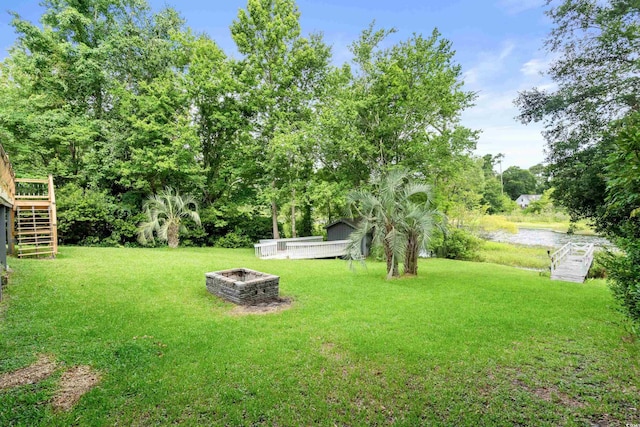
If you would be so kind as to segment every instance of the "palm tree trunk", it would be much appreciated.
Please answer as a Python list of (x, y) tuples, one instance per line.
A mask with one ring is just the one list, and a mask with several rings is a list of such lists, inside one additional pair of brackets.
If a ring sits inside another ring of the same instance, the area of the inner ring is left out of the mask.
[(417, 263), (419, 252), (417, 237), (413, 233), (408, 236), (407, 248), (406, 248), (404, 264), (404, 274), (411, 275), (417, 275), (418, 269), (418, 263)]
[(168, 227), (167, 232), (167, 236), (168, 246), (172, 248), (177, 248), (179, 244), (179, 225), (175, 223), (172, 222)]
[[(393, 250), (389, 242), (385, 238), (383, 245), (384, 245), (384, 249), (387, 267), (387, 279), (394, 277), (399, 277), (398, 260), (394, 255)], [(387, 235), (391, 231), (391, 227), (387, 225)]]

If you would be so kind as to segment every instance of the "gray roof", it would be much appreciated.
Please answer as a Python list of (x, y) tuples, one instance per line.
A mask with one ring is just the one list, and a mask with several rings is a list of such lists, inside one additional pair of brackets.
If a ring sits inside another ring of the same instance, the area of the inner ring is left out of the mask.
[(357, 220), (346, 218), (341, 218), (325, 226), (324, 228), (327, 229), (337, 224), (342, 223), (343, 223), (349, 226), (354, 229), (358, 228), (357, 227)]

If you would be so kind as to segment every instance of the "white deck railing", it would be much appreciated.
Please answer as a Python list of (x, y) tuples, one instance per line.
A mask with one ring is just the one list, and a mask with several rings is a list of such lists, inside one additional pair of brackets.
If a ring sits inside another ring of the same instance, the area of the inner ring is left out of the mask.
[(338, 241), (302, 242), (293, 242), (287, 243), (285, 251), (288, 258), (295, 259), (302, 259), (325, 258), (345, 256), (346, 250), (349, 240), (340, 240)]
[(581, 270), (582, 274), (586, 276), (592, 263), (594, 255), (595, 248), (594, 244), (583, 244), (581, 245), (577, 244), (573, 244), (571, 250), (571, 255), (581, 256)]
[(278, 253), (277, 246), (277, 241), (272, 241), (274, 242), (269, 242), (254, 244), (254, 248), (256, 257), (261, 258), (275, 257)]
[(556, 251), (550, 255), (551, 261), (551, 274), (555, 271), (561, 263), (571, 252), (572, 243), (569, 242)]
[(321, 236), (311, 236), (309, 237), (278, 239), (261, 239), (260, 243), (254, 244), (255, 256), (261, 258), (281, 258), (300, 259), (327, 258), (345, 256), (349, 240), (331, 241), (323, 241)]
[(286, 244), (292, 242), (323, 242), (323, 236), (309, 236), (307, 237), (288, 238), (274, 239), (263, 239), (259, 240), (259, 244), (270, 243), (277, 243), (277, 251), (284, 251), (286, 248)]

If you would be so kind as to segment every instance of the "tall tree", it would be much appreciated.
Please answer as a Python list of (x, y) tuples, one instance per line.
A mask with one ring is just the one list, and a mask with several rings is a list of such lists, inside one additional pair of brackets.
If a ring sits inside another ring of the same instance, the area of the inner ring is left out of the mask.
[(287, 157), (299, 149), (286, 146), (291, 143), (303, 146), (307, 142), (302, 138), (289, 138), (291, 134), (300, 135), (305, 123), (309, 121), (314, 100), (327, 68), (330, 52), (319, 35), (313, 35), (308, 38), (302, 38), (299, 21), (300, 14), (294, 0), (249, 0), (246, 9), (238, 11), (238, 16), (231, 26), (231, 31), (238, 50), (244, 57), (241, 63), (243, 70), (241, 78), (246, 88), (242, 95), (254, 114), (248, 130), (254, 140), (252, 156), (256, 166), (256, 179), (259, 183), (262, 195), (270, 203), (274, 238), (279, 237), (278, 224), (278, 200), (283, 191), (287, 193), (292, 190), (290, 184), (294, 182), (288, 172), (304, 170), (305, 163)]
[(242, 93), (242, 87), (239, 75), (242, 69), (241, 64), (227, 57), (214, 41), (203, 34), (196, 37), (186, 36), (183, 45), (186, 49), (189, 65), (186, 77), (187, 88), (192, 105), (196, 131), (202, 147), (202, 161), (206, 181), (204, 185), (204, 197), (206, 202), (212, 203), (223, 197), (229, 201), (250, 196), (249, 192), (253, 189), (252, 182), (255, 167), (245, 154), (246, 145), (243, 141), (248, 138), (247, 128), (251, 114), (245, 100), (238, 95)]
[(557, 2), (547, 13), (554, 25), (545, 46), (556, 58), (546, 73), (558, 85), (554, 91), (534, 89), (520, 93), (515, 103), (520, 107), (520, 119), (525, 123), (543, 120), (546, 128), (544, 134), (547, 144), (547, 159), (555, 190), (554, 197), (569, 210), (574, 217), (592, 217), (598, 215), (604, 205), (603, 159), (607, 157), (609, 147), (603, 136), (611, 122), (640, 107), (640, 61), (636, 53), (640, 50), (640, 6), (635, 0), (566, 0)]
[(529, 170), (523, 169), (517, 166), (511, 166), (505, 170), (503, 174), (504, 188), (505, 193), (513, 200), (517, 199), (521, 194), (534, 194), (536, 187), (536, 180), (533, 174)]
[[(442, 184), (469, 165), (467, 161), (476, 140), (476, 133), (460, 124), (460, 113), (471, 105), (476, 95), (463, 90), (460, 67), (454, 62), (451, 45), (436, 29), (427, 37), (415, 34), (406, 41), (383, 47), (387, 37), (396, 30), (375, 29), (373, 23), (351, 47), (353, 63), (333, 71), (330, 80), (332, 94), (320, 107), (319, 152), (323, 154), (318, 164), (322, 165), (321, 173), (331, 179), (349, 183), (353, 186), (366, 185), (371, 177), (377, 177), (396, 165), (421, 173), (440, 192), (445, 191)], [(446, 200), (443, 192), (435, 195), (436, 199)]]

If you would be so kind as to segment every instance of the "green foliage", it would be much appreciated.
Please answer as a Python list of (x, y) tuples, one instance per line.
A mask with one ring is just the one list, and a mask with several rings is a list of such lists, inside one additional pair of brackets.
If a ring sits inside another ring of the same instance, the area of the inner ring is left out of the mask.
[[(69, 196), (81, 202), (78, 210), (67, 204), (62, 211), (61, 225), (65, 242), (89, 244), (131, 244), (144, 197), (168, 186), (195, 197), (200, 205), (217, 210), (201, 231), (194, 228), (183, 235), (185, 245), (212, 245), (231, 232), (253, 241), (265, 237), (264, 218), (270, 213), (272, 233), (278, 235), (283, 227), (303, 236), (343, 214), (349, 188), (369, 188), (369, 179), (395, 165), (409, 168), (436, 189), (433, 201), (458, 218), (481, 209), (478, 192), (482, 192), (481, 167), (470, 157), (478, 134), (460, 125), (460, 113), (471, 105), (476, 95), (463, 90), (461, 67), (455, 63), (453, 46), (435, 30), (426, 36), (416, 34), (403, 42), (391, 43), (386, 37), (394, 31), (366, 29), (352, 47), (352, 64), (331, 68), (331, 51), (319, 34), (301, 35), (299, 8), (294, 0), (249, 0), (230, 27), (240, 58), (231, 58), (205, 34), (195, 35), (176, 11), (168, 7), (155, 14), (145, 0), (46, 0), (39, 24), (12, 15), (17, 41), (0, 67), (0, 139), (22, 175), (39, 176), (52, 173), (58, 186), (72, 185)], [(76, 193), (81, 188), (95, 204), (92, 213)]]
[(301, 37), (299, 19), (300, 13), (294, 0), (285, 0), (274, 2), (270, 0), (249, 0), (246, 9), (239, 10), (237, 18), (231, 26), (231, 33), (239, 52), (244, 56), (239, 65), (242, 70), (241, 80), (241, 97), (247, 101), (245, 108), (252, 113), (246, 128), (247, 151), (252, 156), (253, 172), (251, 179), (258, 184), (261, 202), (271, 206), (274, 239), (280, 236), (277, 223), (279, 198), (294, 198), (295, 190), (311, 175), (313, 164), (312, 145), (306, 131), (313, 113), (312, 107), (321, 91), (330, 56), (330, 50), (324, 43), (320, 35), (312, 35), (307, 38)]
[(535, 177), (536, 181), (536, 185), (535, 194), (541, 194), (550, 189), (551, 187), (549, 169), (541, 163), (533, 166), (529, 168), (529, 172)]
[(387, 279), (400, 276), (398, 265), (403, 260), (405, 274), (417, 275), (417, 261), (420, 251), (426, 248), (431, 238), (433, 230), (441, 222), (441, 213), (431, 208), (431, 188), (413, 179), (407, 171), (402, 169), (393, 169), (373, 182), (374, 192), (357, 190), (348, 194), (348, 205), (351, 217), (360, 218), (357, 228), (350, 236), (350, 241), (347, 251), (352, 259), (357, 259), (361, 256), (360, 249), (361, 242), (367, 235), (372, 234), (372, 247), (382, 247), (387, 266)]
[(94, 245), (110, 246), (134, 243), (137, 232), (137, 224), (141, 219), (140, 215), (135, 215), (127, 208), (105, 192), (91, 189), (83, 189), (74, 184), (68, 184), (56, 190), (57, 204), (58, 234), (60, 241), (65, 244)]
[(538, 214), (553, 213), (554, 207), (552, 200), (554, 188), (550, 188), (542, 194), (540, 199), (532, 201), (529, 205), (524, 211), (526, 213)]
[(512, 200), (516, 200), (521, 194), (534, 194), (536, 189), (536, 178), (529, 170), (523, 169), (516, 166), (511, 166), (505, 170), (502, 177), (504, 184), (504, 191)]
[(464, 229), (458, 228), (451, 228), (444, 235), (441, 243), (432, 248), (438, 257), (443, 258), (461, 260), (479, 260), (479, 251), (482, 244), (482, 240), (474, 235), (470, 232)]
[(212, 246), (217, 245), (218, 240), (231, 233), (235, 233), (246, 238), (250, 243), (255, 243), (262, 239), (267, 238), (271, 235), (272, 229), (271, 218), (261, 215), (253, 210), (247, 210), (241, 207), (230, 204), (226, 204), (218, 207), (212, 206), (203, 207), (200, 211), (200, 215), (203, 233), (196, 229), (188, 231), (185, 235), (195, 246)]
[(613, 146), (606, 169), (607, 182), (606, 211), (599, 219), (599, 226), (606, 229), (610, 236), (614, 237), (614, 243), (623, 250), (624, 256), (613, 259), (608, 268), (611, 289), (627, 314), (636, 325), (640, 327), (640, 173), (640, 113), (635, 112), (622, 120), (612, 125), (612, 134)]
[(521, 113), (520, 117), (523, 122), (544, 121), (546, 126), (545, 138), (548, 146), (549, 171), (553, 177), (552, 185), (557, 188), (554, 198), (567, 208), (574, 217), (594, 218), (601, 215), (605, 194), (605, 178), (603, 174), (610, 147), (604, 137), (611, 122), (635, 110), (640, 103), (637, 87), (637, 76), (640, 64), (637, 54), (640, 44), (639, 18), (640, 10), (637, 3), (624, 0), (609, 0), (601, 2), (590, 0), (566, 0), (555, 4), (548, 12), (554, 25), (545, 46), (556, 59), (547, 72), (558, 88), (551, 92), (534, 89), (521, 93), (517, 100)]
[(622, 245), (626, 246), (627, 252), (621, 256), (611, 256), (605, 263), (607, 273), (609, 280), (609, 286), (623, 311), (634, 324), (636, 329), (636, 333), (640, 332), (640, 290), (640, 243), (636, 242), (626, 242)]
[(243, 232), (237, 229), (233, 231), (218, 239), (215, 246), (225, 248), (243, 248), (252, 247), (255, 242), (256, 241), (241, 233)]
[(187, 228), (182, 222), (183, 218), (189, 218), (199, 227), (201, 224), (196, 201), (190, 196), (182, 196), (176, 191), (170, 187), (166, 187), (165, 189), (157, 194), (150, 196), (144, 204), (143, 209), (146, 216), (146, 221), (140, 223), (138, 227), (138, 241), (143, 245), (154, 242), (154, 233), (159, 240), (168, 242), (169, 247), (176, 248), (179, 244), (179, 234)]
[(613, 253), (608, 252), (604, 250), (596, 250), (594, 253), (594, 257), (592, 265), (588, 273), (588, 278), (596, 278), (603, 279), (607, 278), (607, 271), (608, 267), (612, 265), (613, 258), (621, 256)]

